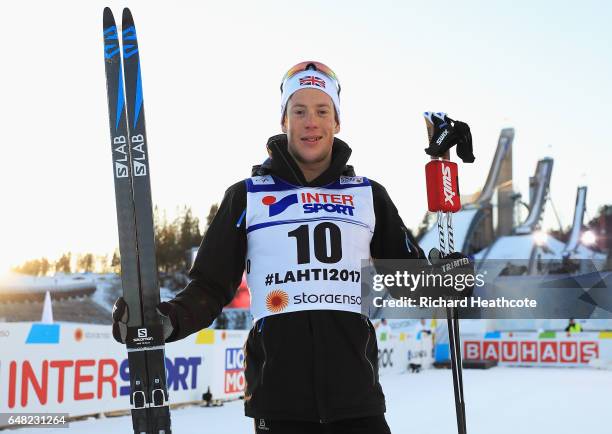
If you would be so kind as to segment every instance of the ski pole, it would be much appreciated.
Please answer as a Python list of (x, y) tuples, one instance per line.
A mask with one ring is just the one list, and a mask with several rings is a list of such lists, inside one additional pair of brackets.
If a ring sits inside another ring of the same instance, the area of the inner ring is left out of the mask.
[[(450, 155), (449, 151), (452, 146), (458, 145), (458, 153), (464, 162), (471, 162), (475, 160), (472, 151), (471, 135), (466, 123), (451, 120), (443, 113), (426, 112), (425, 115), (429, 138), (429, 146), (425, 151), (431, 156), (431, 160), (426, 166), (426, 179), (429, 212), (437, 212), (437, 223), (439, 239), (440, 253), (444, 257), (455, 251), (454, 240), (454, 230), (452, 222), (452, 213), (461, 209), (458, 185), (457, 164), (450, 161)], [(459, 434), (466, 434), (465, 404), (463, 391), (461, 346), (459, 330), (459, 316), (457, 307), (448, 307), (446, 309), (454, 393), (455, 407)]]
[[(449, 340), (454, 388), (456, 409), (458, 428), (460, 425), (459, 434), (466, 434), (466, 429), (465, 404), (463, 392), (462, 369), (462, 362), (460, 336), (459, 329), (459, 320), (458, 309), (455, 307), (447, 307), (447, 321), (449, 333)], [(446, 212), (447, 226), (448, 249), (447, 254), (454, 253), (454, 233), (452, 223), (452, 212)]]

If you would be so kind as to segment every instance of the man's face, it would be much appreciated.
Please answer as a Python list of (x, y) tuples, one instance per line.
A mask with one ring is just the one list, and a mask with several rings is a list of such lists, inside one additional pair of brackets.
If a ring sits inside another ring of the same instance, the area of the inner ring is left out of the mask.
[(288, 100), (286, 115), (282, 125), (282, 131), (287, 134), (289, 151), (297, 161), (303, 164), (319, 163), (324, 160), (331, 152), (334, 137), (339, 131), (340, 127), (336, 121), (333, 103), (330, 97), (322, 91), (311, 88), (296, 91)]

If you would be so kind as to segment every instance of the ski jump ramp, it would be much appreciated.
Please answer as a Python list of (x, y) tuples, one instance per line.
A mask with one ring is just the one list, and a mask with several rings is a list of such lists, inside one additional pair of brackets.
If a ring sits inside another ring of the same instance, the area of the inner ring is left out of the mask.
[(535, 177), (535, 192), (533, 197), (530, 201), (530, 211), (526, 220), (519, 226), (514, 231), (516, 235), (525, 234), (530, 234), (538, 227), (543, 214), (548, 195), (553, 166), (553, 158), (545, 158), (537, 162)]
[(564, 255), (570, 255), (576, 252), (579, 246), (584, 214), (586, 210), (586, 197), (587, 189), (586, 185), (581, 187), (578, 187), (576, 200), (574, 217), (570, 236), (563, 252)]
[[(535, 174), (532, 178), (534, 183), (533, 188), (534, 193), (530, 199), (530, 213), (524, 222), (514, 229), (515, 234), (501, 237), (487, 248), (474, 255), (477, 261), (482, 261), (486, 259), (514, 259), (524, 261), (529, 261), (529, 269), (535, 258), (537, 246), (532, 234), (538, 228), (543, 215), (548, 195), (554, 159), (548, 158), (538, 161)], [(549, 236), (546, 248), (540, 254), (539, 259), (555, 259), (560, 258), (564, 244)]]
[(568, 241), (564, 243), (550, 236), (537, 243), (533, 235), (538, 228), (544, 212), (547, 199), (553, 165), (553, 160), (548, 157), (539, 161), (536, 169), (536, 173), (532, 179), (533, 194), (530, 201), (530, 213), (524, 222), (515, 229), (513, 235), (501, 237), (489, 247), (474, 255), (478, 263), (482, 264), (485, 259), (505, 260), (515, 265), (524, 265), (528, 274), (540, 274), (546, 270), (538, 270), (542, 264), (553, 261), (563, 264), (568, 260), (590, 260), (586, 262), (582, 261), (579, 265), (583, 268), (596, 269), (605, 262), (605, 255), (596, 252), (581, 244), (581, 236), (586, 205), (586, 187), (579, 187), (577, 191), (574, 218)]
[(586, 212), (586, 206), (587, 186), (580, 186), (577, 190), (574, 218), (569, 238), (562, 252), (561, 253), (563, 257), (574, 259), (592, 259), (590, 260), (605, 262), (605, 255), (594, 251), (581, 243), (581, 238), (585, 212)]

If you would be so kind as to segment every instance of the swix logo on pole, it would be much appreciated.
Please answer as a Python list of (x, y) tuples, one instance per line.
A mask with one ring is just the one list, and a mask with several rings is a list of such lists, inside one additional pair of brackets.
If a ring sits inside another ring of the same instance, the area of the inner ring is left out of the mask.
[(444, 130), (444, 131), (439, 137), (436, 141), (436, 144), (441, 145), (441, 144), (446, 136), (448, 135), (448, 130)]
[(456, 163), (444, 160), (432, 160), (426, 166), (426, 179), (428, 206), (430, 212), (435, 212), (439, 211), (446, 212), (456, 212), (461, 209), (461, 205), (459, 195), (457, 170), (458, 172), (458, 167)]
[(450, 167), (443, 164), (441, 165), (443, 180), (445, 202), (449, 202), (451, 206), (454, 205), (453, 200), (454, 195), (455, 197), (455, 193), (453, 190)]

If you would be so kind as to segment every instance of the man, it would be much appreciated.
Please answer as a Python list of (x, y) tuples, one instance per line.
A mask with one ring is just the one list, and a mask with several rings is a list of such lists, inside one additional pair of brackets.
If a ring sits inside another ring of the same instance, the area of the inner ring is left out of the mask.
[(381, 340), (385, 340), (390, 338), (391, 333), (391, 329), (386, 319), (385, 318), (381, 318), (379, 322), (374, 322), (373, 324), (375, 329), (380, 337)]
[[(302, 62), (288, 71), (281, 84), (281, 126), (284, 134), (271, 137), (267, 142), (268, 159), (261, 165), (253, 167), (252, 177), (232, 185), (227, 191), (216, 215), (205, 235), (190, 273), (191, 282), (173, 300), (159, 304), (158, 310), (170, 320), (164, 322), (166, 342), (178, 340), (209, 326), (234, 296), (245, 269), (252, 298), (251, 308), (255, 321), (245, 345), (245, 414), (254, 419), (256, 434), (349, 433), (390, 434), (385, 417), (385, 399), (378, 377), (376, 333), (371, 323), (359, 310), (361, 258), (424, 258), (422, 251), (404, 225), (384, 187), (374, 181), (356, 175), (347, 162), (351, 153), (349, 145), (334, 136), (340, 131), (340, 86), (334, 73), (320, 62)], [(124, 304), (118, 299), (114, 327), (115, 338), (121, 340), (121, 329), (127, 317)]]
[(573, 318), (570, 318), (569, 321), (568, 325), (566, 326), (565, 331), (569, 333), (577, 333), (582, 332), (582, 328), (581, 324), (577, 323)]
[(415, 332), (420, 339), (420, 335), (425, 334), (429, 335), (433, 334), (425, 319), (420, 319), (418, 323), (415, 326)]

